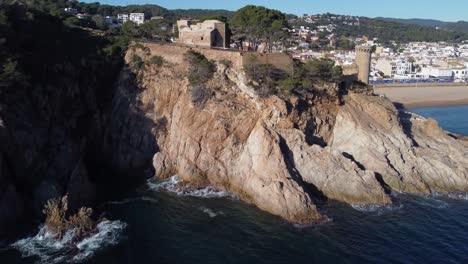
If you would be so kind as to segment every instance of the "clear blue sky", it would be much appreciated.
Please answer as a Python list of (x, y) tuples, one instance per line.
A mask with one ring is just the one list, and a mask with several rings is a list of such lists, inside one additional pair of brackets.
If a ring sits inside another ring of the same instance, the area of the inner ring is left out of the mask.
[(209, 9), (221, 9), (236, 10), (248, 4), (261, 5), (266, 7), (280, 10), (287, 13), (298, 14), (308, 13), (312, 14), (329, 12), (332, 13), (373, 17), (414, 18), (418, 18), (435, 19), (447, 21), (456, 21), (463, 20), (468, 21), (468, 0), (413, 0), (368, 0), (99, 0), (81, 0), (84, 2), (97, 2), (116, 5), (139, 4), (156, 4), (171, 9), (181, 8), (182, 9), (196, 8)]

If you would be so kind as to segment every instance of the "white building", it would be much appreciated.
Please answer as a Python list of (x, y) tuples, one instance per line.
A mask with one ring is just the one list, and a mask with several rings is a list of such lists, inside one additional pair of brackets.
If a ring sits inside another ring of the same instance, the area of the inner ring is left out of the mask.
[(413, 70), (413, 64), (409, 62), (405, 61), (400, 61), (396, 62), (396, 74), (399, 75), (404, 75), (411, 74)]
[(145, 16), (144, 13), (130, 13), (129, 20), (135, 23), (135, 24), (139, 25), (143, 24), (145, 20)]
[(452, 70), (450, 69), (443, 68), (436, 66), (426, 66), (421, 69), (421, 73), (420, 73), (423, 78), (433, 78), (448, 79), (452, 78)]
[(117, 19), (120, 23), (124, 23), (128, 21), (129, 19), (129, 15), (127, 14), (119, 14), (117, 15)]
[(392, 61), (384, 59), (380, 59), (376, 64), (375, 68), (379, 71), (383, 72), (385, 76), (403, 78), (412, 74), (413, 72), (413, 64), (409, 62), (401, 60), (396, 61)]
[(452, 73), (455, 79), (463, 79), (468, 78), (468, 69), (464, 67), (457, 67), (452, 69)]

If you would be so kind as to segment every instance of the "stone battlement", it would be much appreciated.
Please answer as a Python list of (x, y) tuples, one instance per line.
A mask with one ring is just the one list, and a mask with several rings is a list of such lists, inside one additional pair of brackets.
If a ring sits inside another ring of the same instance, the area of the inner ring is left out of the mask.
[(372, 51), (373, 47), (371, 46), (358, 46), (355, 48), (356, 52), (368, 53), (372, 53)]
[(247, 52), (235, 50), (210, 48), (202, 46), (177, 44), (147, 42), (143, 44), (150, 49), (152, 55), (157, 55), (161, 56), (168, 61), (175, 64), (184, 64), (184, 54), (189, 50), (193, 50), (202, 54), (209, 60), (220, 61), (229, 61), (233, 67), (239, 70), (248, 65), (257, 64), (270, 64), (277, 68), (281, 69), (288, 72), (291, 72), (293, 68), (293, 60), (289, 55), (282, 53), (267, 53)]

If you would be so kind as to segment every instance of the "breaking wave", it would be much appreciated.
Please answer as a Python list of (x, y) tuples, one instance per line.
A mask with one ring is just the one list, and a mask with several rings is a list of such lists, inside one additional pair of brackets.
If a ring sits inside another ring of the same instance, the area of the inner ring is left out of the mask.
[(147, 183), (149, 188), (152, 190), (160, 191), (163, 190), (169, 192), (174, 193), (180, 196), (188, 196), (204, 198), (219, 198), (226, 197), (230, 198), (237, 199), (237, 197), (229, 192), (218, 190), (214, 187), (210, 186), (204, 188), (198, 189), (188, 184), (184, 184), (182, 180), (176, 175), (171, 177), (168, 179), (160, 182), (156, 182), (150, 179)]
[(218, 211), (216, 212), (213, 210), (209, 208), (205, 207), (199, 207), (199, 210), (205, 213), (211, 218), (213, 218), (220, 215), (224, 215), (225, 214), (221, 211)]
[(382, 213), (394, 211), (402, 209), (404, 207), (403, 204), (399, 203), (397, 204), (386, 205), (370, 204), (352, 204), (351, 207), (356, 210), (361, 212), (370, 213), (376, 213), (380, 215)]
[(118, 244), (120, 240), (123, 231), (126, 227), (126, 224), (120, 221), (104, 221), (98, 224), (96, 232), (92, 235), (77, 242), (74, 230), (66, 232), (62, 239), (58, 239), (43, 226), (40, 230), (37, 235), (20, 240), (11, 245), (11, 246), (21, 252), (22, 257), (36, 257), (40, 259), (36, 263), (45, 263), (49, 264), (62, 263), (80, 263), (88, 259), (92, 256), (99, 250), (106, 247)]
[(462, 192), (454, 192), (446, 194), (438, 193), (433, 194), (437, 197), (445, 197), (456, 200), (468, 200), (468, 193)]
[(440, 200), (431, 195), (429, 196), (420, 195), (416, 195), (413, 201), (417, 204), (422, 206), (429, 207), (437, 209), (447, 208), (449, 206), (447, 202)]

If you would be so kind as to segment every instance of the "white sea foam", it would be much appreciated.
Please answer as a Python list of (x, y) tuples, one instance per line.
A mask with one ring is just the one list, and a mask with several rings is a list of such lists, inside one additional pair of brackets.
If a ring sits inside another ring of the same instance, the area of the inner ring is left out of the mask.
[(429, 196), (417, 195), (415, 199), (414, 198), (414, 202), (420, 205), (437, 209), (447, 208), (450, 205), (444, 201), (438, 199), (433, 196)]
[(351, 207), (356, 210), (361, 212), (372, 213), (382, 214), (383, 213), (398, 210), (404, 207), (403, 204), (399, 203), (401, 204), (384, 205), (372, 204), (352, 204)]
[(21, 252), (23, 257), (39, 257), (38, 263), (46, 263), (51, 264), (69, 262), (79, 263), (87, 259), (95, 254), (100, 249), (108, 246), (115, 245), (119, 242), (122, 232), (125, 228), (126, 224), (120, 221), (104, 221), (98, 224), (96, 233), (80, 241), (76, 242), (75, 232), (72, 230), (67, 232), (62, 239), (58, 239), (44, 227), (41, 227), (37, 235), (20, 240), (11, 245), (14, 248)]
[(218, 211), (216, 212), (213, 210), (209, 208), (205, 207), (199, 207), (199, 210), (205, 213), (210, 217), (213, 218), (217, 216), (225, 214), (221, 211)]
[(199, 189), (195, 188), (188, 184), (183, 184), (183, 181), (177, 176), (173, 176), (168, 179), (160, 182), (156, 182), (153, 180), (149, 180), (147, 184), (150, 189), (158, 191), (164, 190), (182, 196), (190, 196), (204, 198), (219, 198), (223, 197), (236, 198), (236, 196), (228, 192), (219, 190), (211, 186)]
[(468, 200), (468, 193), (462, 192), (454, 192), (452, 193), (434, 193), (434, 196), (437, 197), (445, 197), (456, 200)]

